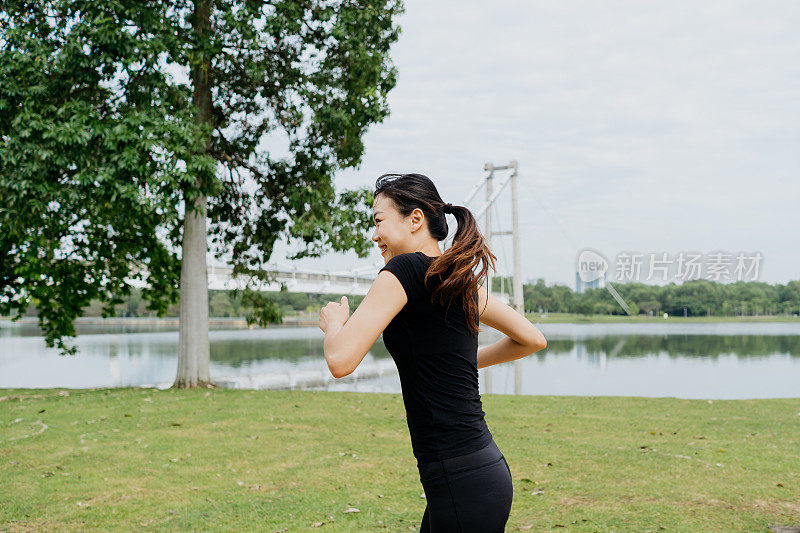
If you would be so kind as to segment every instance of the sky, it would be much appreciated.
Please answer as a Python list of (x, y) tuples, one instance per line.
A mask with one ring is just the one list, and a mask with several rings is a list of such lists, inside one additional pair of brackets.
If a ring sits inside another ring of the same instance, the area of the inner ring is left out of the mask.
[[(619, 253), (666, 254), (669, 261), (684, 253), (700, 254), (705, 262), (715, 253), (763, 256), (750, 278), (775, 284), (800, 279), (800, 51), (800, 3), (792, 1), (601, 1), (471, 1), (405, 0), (406, 13), (397, 20), (403, 30), (391, 53), (399, 81), (388, 97), (391, 114), (383, 123), (372, 125), (364, 137), (365, 154), (360, 168), (340, 170), (335, 179), (337, 191), (373, 184), (385, 172), (418, 172), (431, 177), (445, 201), (460, 205), (473, 187), (485, 177), (484, 164), (519, 161), (518, 198), (523, 279), (574, 286), (577, 254), (589, 247), (614, 264)], [(295, 262), (300, 267), (336, 271), (382, 263), (377, 247), (368, 260), (341, 253)], [(512, 237), (498, 236), (492, 242), (500, 276), (512, 273)], [(511, 230), (509, 186), (497, 201), (494, 231)], [(483, 191), (468, 205), (474, 212), (482, 207)], [(278, 246), (272, 260), (281, 263), (287, 248)], [(507, 174), (496, 172), (496, 185)]]

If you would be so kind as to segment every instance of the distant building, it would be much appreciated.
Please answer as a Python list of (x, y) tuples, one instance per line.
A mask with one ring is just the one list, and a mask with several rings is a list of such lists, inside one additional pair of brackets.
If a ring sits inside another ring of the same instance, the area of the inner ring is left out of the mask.
[(589, 282), (582, 281), (580, 276), (577, 271), (575, 274), (575, 287), (576, 293), (581, 294), (587, 289), (596, 288), (604, 288), (605, 286), (604, 279), (603, 275), (594, 280)]

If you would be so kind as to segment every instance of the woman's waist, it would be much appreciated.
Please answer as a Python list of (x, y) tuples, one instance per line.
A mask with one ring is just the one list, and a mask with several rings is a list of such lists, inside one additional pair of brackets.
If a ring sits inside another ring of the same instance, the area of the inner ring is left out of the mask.
[(418, 461), (417, 465), (422, 480), (429, 479), (445, 474), (450, 474), (479, 467), (499, 461), (503, 456), (492, 436), (489, 434), (489, 442), (479, 449), (471, 452), (440, 460), (428, 461)]

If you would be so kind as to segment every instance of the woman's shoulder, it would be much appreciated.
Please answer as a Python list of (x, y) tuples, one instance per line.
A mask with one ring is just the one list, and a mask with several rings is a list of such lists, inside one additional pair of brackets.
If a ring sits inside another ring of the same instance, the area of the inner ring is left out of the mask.
[(424, 278), (428, 266), (424, 261), (424, 256), (416, 252), (409, 252), (392, 256), (379, 271), (389, 271), (397, 277), (405, 290), (410, 301), (415, 300), (424, 292)]

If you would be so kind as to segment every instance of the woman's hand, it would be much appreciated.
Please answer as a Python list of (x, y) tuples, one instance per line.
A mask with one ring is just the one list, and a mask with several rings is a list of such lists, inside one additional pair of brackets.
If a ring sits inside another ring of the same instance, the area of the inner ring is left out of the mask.
[(323, 307), (320, 313), (319, 320), (319, 326), (322, 331), (326, 333), (331, 326), (337, 326), (340, 328), (344, 325), (349, 318), (350, 310), (348, 301), (346, 296), (342, 296), (341, 302), (330, 302)]

